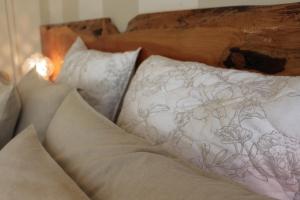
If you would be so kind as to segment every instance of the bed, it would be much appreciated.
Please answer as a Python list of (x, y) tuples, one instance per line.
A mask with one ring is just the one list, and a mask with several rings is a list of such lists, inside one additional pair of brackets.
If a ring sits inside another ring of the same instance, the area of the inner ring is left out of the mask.
[(6, 132), (0, 153), (0, 188), (0, 194), (6, 199), (109, 199), (113, 200), (126, 199), (229, 199), (299, 199), (300, 139), (299, 135), (300, 69), (300, 3), (269, 6), (244, 6), (178, 11), (138, 15), (130, 21), (125, 32), (120, 33), (109, 18), (41, 26), (42, 53), (53, 61), (55, 68), (50, 82), (41, 79), (34, 70), (27, 74), (16, 87), (1, 85), (0, 95), (6, 101), (0, 105), (5, 114), (0, 124)]

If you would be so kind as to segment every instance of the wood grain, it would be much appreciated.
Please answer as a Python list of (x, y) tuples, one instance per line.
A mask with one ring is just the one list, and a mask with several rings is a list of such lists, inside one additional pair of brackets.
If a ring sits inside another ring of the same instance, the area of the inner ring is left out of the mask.
[[(241, 43), (237, 45), (234, 40), (225, 48), (221, 45), (215, 49), (223, 52), (224, 57), (215, 57), (214, 62), (203, 60), (201, 61), (211, 64), (223, 67), (228, 67), (241, 69), (254, 70), (261, 72), (270, 74), (291, 75), (300, 75), (300, 3), (292, 3), (287, 4), (268, 6), (243, 6), (203, 9), (157, 13), (139, 15), (131, 20), (127, 28), (127, 32), (136, 32), (148, 30), (155, 30), (158, 32), (165, 30), (173, 30), (175, 35), (178, 30), (183, 30), (194, 29), (198, 27), (203, 27), (211, 28), (212, 34), (215, 28), (224, 28), (224, 35), (228, 34), (225, 28), (232, 28), (240, 32), (238, 37)], [(194, 43), (200, 45), (205, 45), (209, 48), (209, 43), (203, 44), (197, 37), (189, 39)], [(192, 60), (201, 60), (201, 54), (192, 58)], [(222, 40), (227, 37), (222, 35), (214, 39), (218, 40)], [(202, 37), (203, 33), (199, 33), (198, 37)], [(239, 51), (232, 52), (235, 49), (239, 49)], [(176, 55), (175, 57), (180, 57), (180, 55)], [(189, 51), (189, 49), (184, 50)]]
[(79, 35), (85, 42), (91, 41), (92, 43), (103, 36), (113, 34), (118, 34), (119, 32), (115, 25), (113, 24), (109, 18), (101, 18), (103, 19), (87, 20), (83, 21), (60, 24), (54, 24), (41, 26), (40, 30), (41, 34), (42, 52), (53, 61), (55, 68), (53, 76), (55, 78), (58, 74), (62, 65), (64, 57), (68, 50)]
[(137, 16), (130, 21), (127, 28), (127, 32), (142, 30), (157, 29), (182, 29), (198, 27), (230, 27), (240, 29), (246, 32), (249, 32), (259, 30), (263, 28), (276, 28), (283, 25), (286, 27), (292, 27), (299, 26), (300, 16), (299, 17), (300, 9), (300, 3), (291, 3), (287, 4), (268, 6), (243, 6), (227, 7), (203, 9), (188, 10), (146, 14), (142, 14)]
[[(247, 50), (244, 56), (254, 62), (260, 64), (253, 66), (239, 65), (231, 67), (248, 70), (252, 71), (257, 70), (264, 73), (283, 75), (300, 75), (300, 37), (298, 37), (300, 33), (300, 29), (296, 32), (292, 32), (287, 35), (285, 30), (281, 30), (249, 33), (232, 28), (224, 27), (216, 28), (194, 28), (178, 30), (169, 29), (163, 30), (149, 30), (137, 31), (114, 35), (106, 36), (100, 39), (96, 42), (89, 45), (93, 48), (105, 51), (116, 52), (136, 49), (143, 46), (143, 50), (139, 58), (139, 64), (148, 57), (152, 55), (161, 55), (180, 60), (187, 61), (196, 61), (219, 67), (226, 67), (225, 62), (231, 54), (233, 49)], [(273, 61), (277, 61), (283, 64), (283, 69), (278, 71), (278, 65)], [(251, 57), (248, 55), (249, 51), (258, 54)], [(269, 59), (266, 59), (261, 55), (268, 56)], [(262, 68), (267, 66), (267, 69)]]
[[(293, 3), (284, 5), (270, 6), (236, 7), (230, 7), (213, 9), (195, 10), (142, 15), (138, 16), (131, 21), (128, 27), (127, 32), (119, 34), (104, 34), (100, 37), (96, 37), (89, 32), (85, 35), (80, 31), (76, 32), (65, 26), (51, 30), (42, 30), (42, 36), (44, 44), (44, 52), (52, 58), (58, 57), (61, 61), (63, 56), (76, 36), (80, 35), (90, 48), (104, 51), (117, 52), (135, 49), (139, 47), (143, 48), (139, 61), (139, 64), (148, 57), (157, 54), (184, 61), (196, 61), (220, 67), (234, 68), (271, 74), (286, 75), (300, 75), (300, 3)], [(56, 74), (60, 71), (58, 67)]]

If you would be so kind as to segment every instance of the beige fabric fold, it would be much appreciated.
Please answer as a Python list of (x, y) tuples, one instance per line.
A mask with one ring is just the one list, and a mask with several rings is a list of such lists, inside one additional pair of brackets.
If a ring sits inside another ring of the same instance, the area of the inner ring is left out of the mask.
[(133, 135), (128, 134), (100, 115), (84, 102), (77, 92), (73, 90), (61, 105), (49, 126), (44, 144), (46, 149), (67, 173), (72, 177), (91, 199), (96, 200), (104, 199), (107, 200), (119, 200), (123, 199), (138, 200), (202, 200), (236, 199), (253, 200), (268, 199), (250, 192), (239, 185), (224, 181), (220, 178), (212, 178), (197, 170), (193, 169), (169, 156), (157, 146), (152, 146), (145, 141)]
[(18, 119), (21, 107), (20, 99), (14, 86), (10, 85), (5, 85), (1, 83), (0, 84), (0, 149), (1, 149), (12, 139), (14, 132), (15, 127)]
[(70, 178), (65, 173), (49, 155), (44, 149), (38, 140), (36, 133), (33, 127), (30, 127), (23, 132), (8, 144), (4, 149), (0, 151), (0, 199), (7, 200), (84, 200), (88, 200), (88, 198)]
[(45, 80), (37, 74), (35, 70), (33, 70), (24, 77), (18, 85), (18, 90), (20, 95), (22, 106), (22, 110), (16, 132), (17, 134), (30, 125), (33, 124), (37, 131), (39, 139), (42, 141), (44, 139), (44, 135), (50, 122), (56, 111), (64, 99), (71, 89), (67, 86), (63, 84), (54, 84), (50, 82)]

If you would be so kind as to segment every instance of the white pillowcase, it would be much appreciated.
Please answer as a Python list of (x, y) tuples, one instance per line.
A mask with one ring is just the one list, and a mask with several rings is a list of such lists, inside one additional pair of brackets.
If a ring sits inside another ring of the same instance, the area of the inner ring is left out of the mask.
[(122, 98), (128, 85), (128, 83), (134, 70), (135, 65), (140, 49), (134, 51), (122, 53), (106, 53), (94, 50), (88, 50), (82, 40), (79, 37), (66, 55), (63, 67), (56, 81), (60, 83), (66, 83), (74, 87), (78, 88), (84, 99), (93, 107), (108, 118), (114, 121), (116, 117)]
[(10, 85), (5, 85), (1, 83), (0, 84), (0, 149), (1, 149), (12, 139), (14, 132), (14, 131), (18, 118), (21, 107), (19, 97), (16, 90), (15, 90), (14, 86)]
[(204, 64), (189, 62), (180, 62), (158, 56), (152, 56), (141, 65), (126, 95), (118, 123), (123, 128), (130, 132), (143, 137), (156, 144), (161, 144), (170, 152), (190, 162), (203, 169), (227, 176), (255, 191), (279, 199), (298, 199), (300, 195), (300, 124), (300, 78), (266, 76), (253, 73), (211, 67)]

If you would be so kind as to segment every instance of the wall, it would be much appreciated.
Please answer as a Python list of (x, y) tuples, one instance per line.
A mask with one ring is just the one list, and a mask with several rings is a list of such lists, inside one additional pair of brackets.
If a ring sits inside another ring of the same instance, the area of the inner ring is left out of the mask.
[(49, 24), (67, 22), (82, 20), (88, 19), (99, 18), (103, 17), (103, 4), (102, 0), (40, 0), (41, 5), (41, 18), (42, 24)]
[(163, 0), (155, 1), (143, 0), (139, 0), (139, 13), (145, 13), (161, 11), (166, 11), (182, 9), (187, 9), (198, 8), (199, 4), (198, 0)]
[[(121, 31), (127, 30), (126, 29), (128, 21), (138, 14), (139, 6), (139, 0), (103, 0), (103, 4), (104, 16), (110, 17), (119, 29)], [(154, 0), (149, 0), (152, 1)]]

